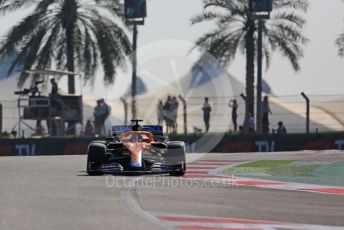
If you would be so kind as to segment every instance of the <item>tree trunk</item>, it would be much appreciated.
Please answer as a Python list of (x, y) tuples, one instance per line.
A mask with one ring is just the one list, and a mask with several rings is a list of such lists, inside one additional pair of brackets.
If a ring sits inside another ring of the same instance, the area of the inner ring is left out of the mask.
[[(77, 17), (77, 4), (76, 0), (69, 0), (64, 2), (63, 8), (62, 13), (63, 11), (63, 23), (65, 30), (66, 35), (67, 57), (67, 67), (68, 71), (73, 72), (75, 71), (74, 64), (74, 44), (75, 40), (74, 37), (74, 33)], [(68, 93), (71, 94), (75, 94), (75, 76), (69, 74), (68, 79)]]
[[(67, 50), (67, 67), (68, 71), (73, 72), (75, 71), (74, 64), (74, 33), (74, 25), (73, 25), (66, 27), (66, 32)], [(73, 75), (69, 75), (68, 78), (68, 93), (71, 94), (75, 94), (75, 76)]]
[(254, 60), (255, 54), (254, 30), (253, 29), (249, 31), (248, 32), (246, 36), (246, 93), (247, 98), (246, 100), (245, 115), (246, 119), (250, 114), (254, 117), (254, 74), (255, 64)]
[[(76, 18), (77, 10), (77, 5), (76, 0), (67, 0), (69, 1), (65, 1), (63, 8), (64, 15), (63, 22), (65, 29), (66, 36), (67, 56), (67, 70), (71, 72), (75, 72), (74, 59), (74, 41), (75, 43), (74, 34), (75, 28), (77, 17)], [(75, 76), (73, 75), (68, 75), (68, 93), (71, 94), (75, 94)], [(76, 131), (75, 126), (75, 122), (68, 122), (68, 127), (67, 134), (74, 135), (75, 135)]]

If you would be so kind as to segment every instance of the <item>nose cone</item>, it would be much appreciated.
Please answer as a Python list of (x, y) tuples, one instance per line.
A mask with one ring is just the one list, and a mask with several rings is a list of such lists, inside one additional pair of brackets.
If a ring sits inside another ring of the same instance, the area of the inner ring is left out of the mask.
[(143, 143), (131, 143), (129, 146), (130, 155), (131, 157), (131, 161), (130, 163), (131, 167), (142, 167), (142, 157), (143, 147)]

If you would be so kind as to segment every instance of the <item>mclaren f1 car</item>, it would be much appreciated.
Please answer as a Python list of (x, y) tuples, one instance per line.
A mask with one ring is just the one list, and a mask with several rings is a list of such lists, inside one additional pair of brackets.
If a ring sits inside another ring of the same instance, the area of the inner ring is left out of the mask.
[(92, 175), (127, 173), (133, 172), (138, 173), (154, 173), (169, 174), (172, 176), (183, 176), (186, 170), (185, 147), (185, 143), (177, 141), (169, 141), (164, 136), (162, 126), (139, 125), (142, 120), (131, 120), (135, 124), (131, 126), (112, 126), (113, 136), (105, 141), (94, 141), (89, 144), (87, 158), (87, 174)]

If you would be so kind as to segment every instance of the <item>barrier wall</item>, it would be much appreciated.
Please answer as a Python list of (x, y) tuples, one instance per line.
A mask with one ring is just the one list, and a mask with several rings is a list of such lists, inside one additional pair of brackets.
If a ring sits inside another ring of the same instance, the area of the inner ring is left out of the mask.
[(0, 139), (0, 156), (16, 156), (14, 155), (22, 156), (45, 155), (73, 155), (86, 154), (88, 144), (93, 140), (88, 138), (44, 138), (40, 139)]
[[(263, 152), (286, 151), (313, 150), (324, 150), (333, 149), (344, 150), (344, 134), (329, 134), (303, 135), (286, 135), (282, 136), (272, 135), (262, 137), (254, 136), (234, 136), (230, 135), (220, 136), (213, 135), (205, 136), (189, 135), (187, 136), (183, 135), (169, 136), (170, 140), (186, 141), (187, 147), (187, 152), (221, 152), (225, 153), (246, 152)], [(90, 138), (46, 138), (42, 139), (0, 139), (0, 156), (18, 156), (45, 155), (78, 155), (87, 153), (87, 146), (93, 140)]]

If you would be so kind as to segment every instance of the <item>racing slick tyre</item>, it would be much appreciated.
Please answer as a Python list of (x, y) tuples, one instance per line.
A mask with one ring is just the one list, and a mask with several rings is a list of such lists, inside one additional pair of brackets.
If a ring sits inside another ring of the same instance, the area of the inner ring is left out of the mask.
[(103, 164), (106, 158), (106, 148), (105, 144), (97, 142), (93, 142), (89, 145), (88, 149), (87, 164), (87, 171), (88, 175), (101, 175), (103, 174), (102, 171), (96, 169), (98, 168)]
[(185, 143), (183, 142), (171, 142), (167, 144), (168, 149), (167, 154), (168, 154), (167, 158), (170, 164), (177, 166), (178, 166), (178, 169), (169, 173), (172, 176), (182, 176), (185, 174), (186, 168), (185, 148)]

